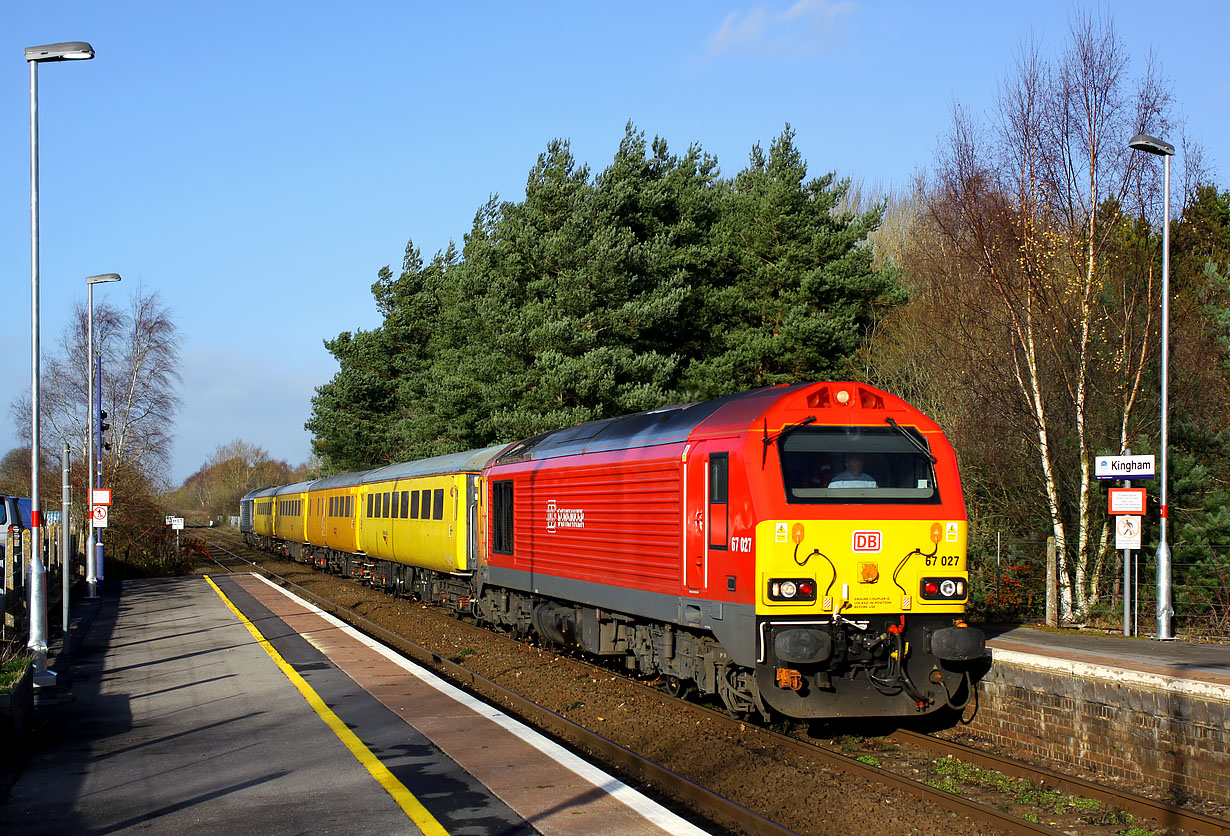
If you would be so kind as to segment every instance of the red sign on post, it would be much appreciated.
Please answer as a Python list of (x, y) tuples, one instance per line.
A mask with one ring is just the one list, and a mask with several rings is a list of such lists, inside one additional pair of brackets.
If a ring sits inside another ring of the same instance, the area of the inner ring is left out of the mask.
[(111, 489), (96, 489), (91, 490), (91, 504), (97, 506), (103, 505), (108, 507), (112, 502), (112, 493)]
[(1108, 494), (1109, 515), (1144, 515), (1146, 508), (1146, 490), (1142, 488), (1110, 488)]

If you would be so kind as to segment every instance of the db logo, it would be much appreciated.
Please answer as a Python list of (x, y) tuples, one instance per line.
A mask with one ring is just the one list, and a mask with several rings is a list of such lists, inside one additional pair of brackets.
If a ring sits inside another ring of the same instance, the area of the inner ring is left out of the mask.
[(855, 552), (880, 552), (882, 547), (882, 531), (854, 531), (852, 537), (852, 550)]

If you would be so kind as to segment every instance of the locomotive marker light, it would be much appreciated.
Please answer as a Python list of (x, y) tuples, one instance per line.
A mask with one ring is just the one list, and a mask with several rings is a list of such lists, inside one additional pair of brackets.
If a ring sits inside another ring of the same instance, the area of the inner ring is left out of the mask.
[(1156, 555), (1157, 639), (1162, 640), (1174, 640), (1173, 626), (1172, 582), (1171, 553), (1167, 538), (1168, 505), (1167, 500), (1168, 407), (1169, 323), (1169, 231), (1170, 211), (1169, 206), (1170, 158), (1175, 152), (1174, 145), (1143, 133), (1132, 138), (1127, 145), (1132, 149), (1164, 157), (1164, 198), (1162, 296), (1160, 445), (1161, 465), (1159, 539)]
[[(93, 308), (93, 288), (95, 284), (121, 281), (121, 276), (113, 272), (86, 277), (87, 289), (87, 400), (87, 482), (88, 512), (92, 521), (95, 507), (99, 504), (97, 500), (96, 464), (94, 449), (94, 416), (96, 407), (94, 390), (95, 360), (92, 320)], [(100, 577), (100, 542), (96, 544), (94, 527), (104, 527), (96, 523), (89, 526), (87, 536), (86, 561), (88, 593), (87, 598), (97, 598), (97, 583)], [(108, 490), (107, 497), (109, 505), (110, 498)], [(101, 401), (101, 390), (98, 395)]]
[[(39, 243), (39, 175), (37, 87), (38, 63), (93, 59), (94, 50), (87, 42), (62, 42), (54, 44), (26, 47), (23, 54), (30, 68), (30, 130), (31, 146), (30, 169), (31, 191), (31, 480), (31, 527), (32, 559), (29, 567), (32, 573), (43, 572), (39, 478), (40, 462), (40, 388)], [(35, 583), (31, 585), (29, 608), (30, 625), (28, 647), (34, 652), (35, 684), (39, 686), (55, 685), (55, 674), (46, 669), (47, 638), (46, 634), (47, 606), (45, 595), (38, 597)]]

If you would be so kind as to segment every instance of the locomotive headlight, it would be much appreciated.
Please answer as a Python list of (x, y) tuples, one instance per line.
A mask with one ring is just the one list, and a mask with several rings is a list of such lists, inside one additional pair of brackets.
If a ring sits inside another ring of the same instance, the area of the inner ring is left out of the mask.
[(967, 584), (964, 578), (929, 577), (920, 579), (920, 597), (925, 600), (932, 601), (956, 601), (965, 600), (967, 593)]
[(816, 582), (814, 578), (779, 578), (768, 580), (766, 589), (768, 601), (772, 602), (796, 604), (814, 602), (816, 598)]

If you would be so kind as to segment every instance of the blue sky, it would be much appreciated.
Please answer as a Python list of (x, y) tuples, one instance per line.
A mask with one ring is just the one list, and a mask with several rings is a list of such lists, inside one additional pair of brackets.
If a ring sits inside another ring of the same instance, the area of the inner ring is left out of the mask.
[[(598, 171), (611, 160), (628, 120), (680, 151), (696, 141), (734, 175), (755, 143), (768, 144), (789, 122), (814, 175), (832, 170), (876, 188), (904, 187), (933, 157), (955, 102), (987, 114), (1022, 42), (1032, 37), (1051, 53), (1063, 47), (1073, 12), (1100, 7), (1042, 0), (1030, 3), (799, 2), (441, 3), (214, 0), (208, 3), (50, 0), (6, 5), (0, 44), (0, 261), (3, 301), (0, 453), (18, 444), (7, 405), (30, 386), (29, 74), (23, 47), (70, 40), (90, 41), (98, 54), (94, 61), (45, 65), (39, 69), (42, 337), (45, 357), (54, 347), (88, 275), (119, 271), (123, 284), (99, 286), (95, 297), (123, 305), (135, 285), (158, 290), (182, 329), (182, 400), (171, 479), (177, 483), (196, 470), (216, 446), (239, 436), (294, 464), (308, 457), (310, 397), (337, 369), (322, 343), (341, 332), (380, 324), (369, 290), (381, 265), (398, 266), (409, 238), (428, 256), (466, 233), (476, 210), (493, 193), (520, 200), (529, 168), (552, 137), (569, 138), (576, 156)], [(1152, 53), (1171, 84), (1189, 137), (1199, 142), (1224, 188), (1230, 130), (1230, 72), (1225, 57), (1230, 5), (1175, 2), (1162, 17), (1151, 2), (1118, 2), (1109, 9), (1138, 73)]]

